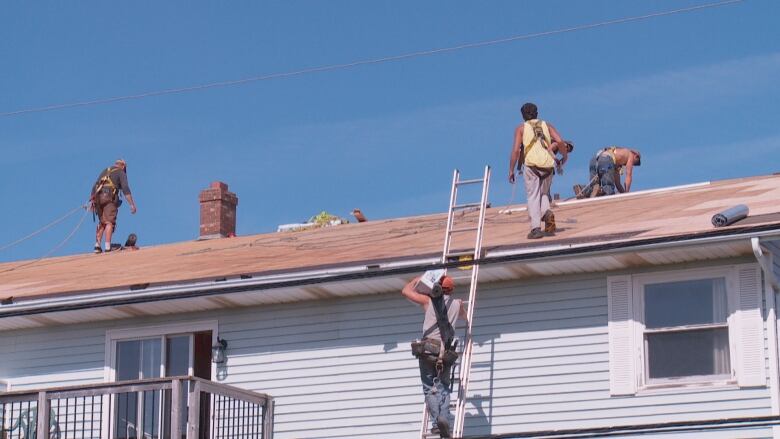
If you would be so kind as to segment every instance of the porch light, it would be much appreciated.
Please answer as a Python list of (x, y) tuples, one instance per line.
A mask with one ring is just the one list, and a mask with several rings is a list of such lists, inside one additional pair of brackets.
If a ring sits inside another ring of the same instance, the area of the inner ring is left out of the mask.
[(217, 339), (217, 343), (212, 346), (212, 359), (213, 363), (220, 364), (224, 363), (226, 360), (226, 356), (225, 352), (228, 345), (227, 341), (218, 337)]

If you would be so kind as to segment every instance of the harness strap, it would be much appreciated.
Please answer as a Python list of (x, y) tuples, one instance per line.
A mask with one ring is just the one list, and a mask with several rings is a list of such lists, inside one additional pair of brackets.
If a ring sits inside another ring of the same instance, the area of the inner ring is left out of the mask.
[[(534, 137), (531, 140), (529, 145), (525, 146), (524, 157), (527, 157), (529, 153), (537, 143), (540, 143), (548, 153), (548, 154), (553, 155), (550, 151), (549, 144), (547, 139), (541, 126), (542, 120), (536, 120), (536, 122), (529, 122), (533, 130)], [(557, 161), (554, 156), (553, 159)]]
[(613, 147), (602, 148), (604, 149), (600, 150), (597, 156), (606, 155), (611, 159), (613, 164), (618, 172), (619, 175), (623, 175), (624, 171), (624, 166), (618, 165), (616, 159), (616, 155), (615, 157), (617, 147), (611, 146)]
[(107, 184), (111, 188), (112, 192), (112, 196), (116, 197), (118, 193), (118, 188), (114, 184), (110, 177), (112, 173), (117, 171), (119, 168), (110, 167), (106, 169), (106, 175), (100, 178), (97, 187), (96, 185), (95, 193), (100, 192)]
[(541, 129), (540, 124), (541, 123), (538, 119), (534, 124), (534, 122), (528, 123), (532, 126), (534, 136), (530, 142), (530, 144), (526, 146), (525, 155), (526, 157), (536, 144), (539, 139), (539, 134), (541, 134), (541, 137), (544, 138), (543, 130)]
[(529, 166), (528, 169), (537, 176), (540, 180), (540, 184), (541, 184), (541, 180), (548, 177), (549, 176), (553, 173), (552, 169), (543, 168), (539, 168), (534, 166)]

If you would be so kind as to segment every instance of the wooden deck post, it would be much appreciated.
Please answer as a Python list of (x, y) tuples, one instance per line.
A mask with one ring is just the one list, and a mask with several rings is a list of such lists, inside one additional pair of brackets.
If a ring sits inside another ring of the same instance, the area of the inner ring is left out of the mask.
[(267, 395), (264, 409), (263, 426), (262, 435), (262, 439), (273, 439), (273, 424), (274, 410), (274, 399)]
[(189, 394), (189, 404), (187, 430), (187, 439), (199, 439), (200, 425), (200, 402), (201, 386), (200, 381), (194, 380), (190, 382), (192, 386), (191, 391)]
[(171, 395), (171, 402), (170, 437), (173, 439), (181, 439), (181, 415), (182, 417), (181, 408), (182, 396), (181, 387), (181, 380), (177, 379), (172, 380)]
[(38, 391), (37, 408), (37, 416), (36, 435), (37, 439), (49, 439), (50, 421), (50, 409), (46, 391)]

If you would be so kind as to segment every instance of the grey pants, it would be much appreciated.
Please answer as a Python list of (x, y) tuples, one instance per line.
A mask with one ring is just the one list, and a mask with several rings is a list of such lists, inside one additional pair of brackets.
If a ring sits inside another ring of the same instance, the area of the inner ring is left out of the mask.
[(527, 197), (527, 210), (531, 223), (531, 228), (541, 228), (541, 218), (550, 208), (550, 191), (553, 175), (552, 169), (549, 170), (525, 166), (523, 170), (523, 175)]

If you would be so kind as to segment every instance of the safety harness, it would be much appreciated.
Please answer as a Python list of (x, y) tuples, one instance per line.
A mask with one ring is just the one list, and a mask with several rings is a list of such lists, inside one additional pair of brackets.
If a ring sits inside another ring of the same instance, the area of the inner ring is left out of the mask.
[(541, 144), (549, 154), (551, 154), (547, 138), (544, 134), (543, 126), (541, 125), (542, 121), (537, 119), (535, 122), (528, 121), (533, 130), (533, 134), (534, 136), (526, 147), (524, 154), (525, 158), (529, 155), (530, 151), (537, 145), (537, 143)]
[(105, 188), (110, 189), (110, 194), (112, 199), (116, 200), (118, 195), (118, 189), (111, 179), (111, 175), (120, 169), (115, 167), (110, 167), (106, 169), (104, 176), (100, 178), (96, 184), (94, 193), (96, 195), (100, 193)]
[(612, 147), (603, 148), (597, 155), (597, 157), (603, 155), (609, 157), (612, 161), (619, 174), (619, 175), (623, 175), (624, 171), (624, 166), (617, 164), (616, 151), (617, 147), (612, 146)]
[(434, 362), (437, 373), (435, 380), (441, 380), (441, 375), (446, 366), (452, 365), (458, 359), (457, 346), (457, 342), (454, 329), (448, 318), (448, 306), (445, 300), (446, 295), (437, 297), (431, 297), (431, 302), (436, 318), (436, 327), (438, 327), (441, 337), (444, 342), (442, 347), (440, 340), (425, 338), (432, 332), (433, 327), (425, 331), (422, 340), (412, 342), (412, 354), (416, 357), (422, 360)]

